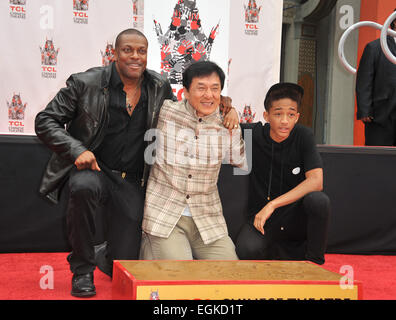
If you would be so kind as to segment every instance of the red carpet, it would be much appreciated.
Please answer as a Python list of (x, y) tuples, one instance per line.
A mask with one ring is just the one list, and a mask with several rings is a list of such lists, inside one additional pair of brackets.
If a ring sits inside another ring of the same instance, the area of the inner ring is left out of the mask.
[(330, 254), (326, 256), (326, 262), (322, 267), (328, 270), (340, 273), (341, 267), (348, 265), (353, 267), (354, 279), (359, 281), (362, 283), (363, 291), (363, 300), (396, 300), (396, 256), (384, 256), (374, 255), (370, 256), (358, 255), (346, 255)]
[[(70, 296), (71, 282), (71, 274), (66, 259), (67, 253), (24, 253), (20, 254), (0, 254), (0, 300), (66, 300), (79, 299)], [(395, 270), (396, 256), (371, 256), (327, 254), (326, 262), (322, 267), (328, 270), (340, 273), (342, 266), (352, 266), (354, 279), (363, 282), (363, 300), (391, 300), (396, 299), (396, 275)], [(98, 270), (94, 273), (97, 295), (91, 298), (84, 298), (91, 300), (112, 300), (111, 279)]]
[[(63, 300), (78, 299), (70, 295), (71, 285), (71, 274), (68, 263), (66, 260), (67, 253), (22, 253), (20, 254), (0, 254), (0, 300)], [(112, 298), (111, 289), (111, 279), (100, 271), (95, 269), (94, 277), (97, 294), (94, 297), (86, 299), (93, 299), (108, 300)], [(45, 266), (50, 266), (53, 270), (53, 289), (51, 289), (49, 281), (45, 281), (50, 278), (48, 270)], [(43, 284), (50, 288), (42, 289)], [(44, 273), (39, 273), (42, 267)]]

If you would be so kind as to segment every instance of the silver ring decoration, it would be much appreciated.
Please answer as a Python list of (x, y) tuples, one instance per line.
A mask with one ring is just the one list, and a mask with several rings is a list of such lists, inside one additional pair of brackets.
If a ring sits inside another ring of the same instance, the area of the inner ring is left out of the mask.
[(381, 47), (385, 55), (392, 63), (396, 64), (396, 58), (392, 53), (389, 48), (387, 42), (387, 34), (394, 36), (392, 37), (396, 37), (396, 32), (392, 30), (389, 30), (389, 27), (392, 22), (392, 21), (396, 19), (396, 11), (390, 15), (386, 21), (385, 20), (384, 26), (381, 31), (381, 38), (380, 36)]
[(390, 15), (386, 21), (383, 26), (377, 23), (369, 21), (362, 21), (352, 25), (344, 32), (340, 39), (338, 50), (338, 55), (341, 63), (347, 71), (353, 74), (356, 74), (356, 69), (351, 66), (347, 61), (345, 57), (344, 50), (345, 41), (351, 32), (363, 26), (368, 27), (372, 27), (381, 30), (381, 35), (380, 40), (382, 49), (385, 55), (392, 63), (396, 64), (396, 58), (389, 49), (386, 39), (388, 34), (396, 38), (396, 31), (389, 29), (390, 24), (396, 17), (396, 11)]

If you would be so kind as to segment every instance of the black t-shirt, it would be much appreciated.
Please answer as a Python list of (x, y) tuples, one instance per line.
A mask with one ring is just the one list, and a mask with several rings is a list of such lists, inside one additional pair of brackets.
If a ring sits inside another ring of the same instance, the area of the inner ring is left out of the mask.
[(255, 215), (270, 201), (294, 188), (305, 179), (305, 172), (309, 171), (313, 169), (323, 167), (322, 160), (317, 150), (312, 131), (308, 128), (298, 124), (292, 130), (289, 137), (280, 143), (275, 142), (270, 136), (270, 125), (267, 123), (263, 124), (259, 122), (252, 125), (242, 125), (242, 129), (252, 129), (252, 169), (250, 174), (249, 207), (249, 215)]

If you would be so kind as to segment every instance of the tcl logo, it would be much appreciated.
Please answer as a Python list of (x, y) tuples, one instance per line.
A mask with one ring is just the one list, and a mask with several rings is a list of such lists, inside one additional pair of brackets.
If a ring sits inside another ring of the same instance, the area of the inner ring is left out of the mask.
[(255, 24), (250, 24), (246, 23), (245, 25), (246, 29), (255, 30), (259, 30), (258, 26)]
[(20, 6), (10, 6), (11, 11), (14, 12), (20, 12), (24, 13), (26, 12), (24, 7)]
[(73, 11), (75, 17), (86, 18), (88, 18), (88, 14), (85, 12), (83, 12)]
[(49, 66), (41, 66), (42, 70), (45, 72), (57, 72), (55, 67)]
[(20, 121), (7, 121), (9, 122), (9, 126), (20, 127), (24, 127), (24, 124)]

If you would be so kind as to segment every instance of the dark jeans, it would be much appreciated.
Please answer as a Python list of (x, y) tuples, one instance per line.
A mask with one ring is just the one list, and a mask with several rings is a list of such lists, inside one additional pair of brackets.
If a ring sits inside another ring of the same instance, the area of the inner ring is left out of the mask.
[(326, 194), (322, 192), (313, 192), (306, 195), (305, 197), (294, 203), (277, 209), (266, 222), (264, 226), (264, 236), (253, 226), (254, 216), (243, 226), (238, 236), (236, 243), (236, 250), (239, 258), (245, 260), (309, 260), (319, 264), (324, 264), (324, 256), (326, 248), (328, 224), (330, 212), (330, 201)]
[(94, 246), (98, 219), (104, 219), (105, 231), (105, 240), (107, 240), (107, 250), (109, 262), (115, 259), (126, 260), (138, 260), (141, 240), (141, 226), (144, 204), (144, 190), (139, 186), (138, 182), (133, 180), (129, 181), (123, 179), (110, 171), (105, 173), (89, 170), (81, 170), (73, 169), (70, 175), (69, 184), (69, 199), (66, 217), (67, 221), (67, 229), (69, 242), (72, 248), (72, 254), (68, 259), (71, 271), (77, 274), (84, 274), (92, 271), (96, 268)]

